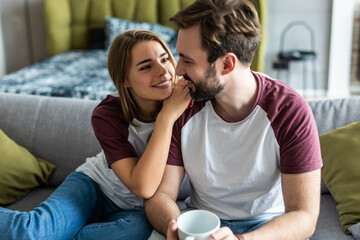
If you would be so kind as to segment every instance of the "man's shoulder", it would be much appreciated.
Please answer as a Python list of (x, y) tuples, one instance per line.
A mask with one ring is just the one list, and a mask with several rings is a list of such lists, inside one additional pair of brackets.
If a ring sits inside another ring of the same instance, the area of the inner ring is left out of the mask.
[(177, 121), (177, 125), (181, 126), (182, 127), (191, 119), (196, 115), (201, 113), (204, 108), (205, 108), (207, 104), (211, 104), (210, 100), (208, 100), (206, 101), (194, 102), (192, 107), (190, 107), (184, 111), (184, 112), (179, 118)]
[(295, 90), (283, 82), (279, 80), (273, 79), (269, 77), (263, 76), (261, 77), (262, 85), (261, 92), (261, 96), (258, 103), (267, 113), (271, 115), (275, 115), (281, 111), (305, 111), (305, 112), (309, 111), (308, 105), (305, 99)]

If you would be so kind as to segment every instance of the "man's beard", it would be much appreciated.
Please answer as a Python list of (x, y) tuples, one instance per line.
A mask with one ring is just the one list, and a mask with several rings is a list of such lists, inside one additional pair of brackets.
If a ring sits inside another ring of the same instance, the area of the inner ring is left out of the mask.
[(203, 79), (199, 80), (197, 84), (194, 83), (188, 75), (184, 75), (183, 78), (194, 84), (195, 90), (195, 91), (191, 88), (189, 88), (191, 97), (197, 102), (208, 100), (213, 98), (224, 89), (224, 85), (221, 85), (219, 81), (216, 77), (216, 73), (215, 64), (211, 64), (207, 70), (205, 77)]

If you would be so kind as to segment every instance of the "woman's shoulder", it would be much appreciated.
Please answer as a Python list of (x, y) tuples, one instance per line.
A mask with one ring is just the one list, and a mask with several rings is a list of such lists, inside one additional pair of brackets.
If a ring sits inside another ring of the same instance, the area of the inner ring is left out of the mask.
[(127, 122), (124, 115), (119, 97), (115, 95), (107, 95), (107, 97), (100, 102), (94, 109), (92, 115), (92, 120), (97, 119), (101, 119), (106, 121), (110, 123), (115, 121), (118, 122), (122, 122), (127, 124)]
[(123, 113), (120, 100), (118, 96), (114, 95), (108, 95), (94, 108), (93, 112), (93, 116), (95, 114), (102, 114), (107, 112), (110, 113)]

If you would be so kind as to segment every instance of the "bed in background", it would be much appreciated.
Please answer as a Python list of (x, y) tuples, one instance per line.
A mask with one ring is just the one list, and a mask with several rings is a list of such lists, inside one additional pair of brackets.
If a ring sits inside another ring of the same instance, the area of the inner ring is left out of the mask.
[(16, 72), (6, 75), (0, 79), (0, 92), (52, 96), (91, 99), (102, 99), (110, 92), (114, 92), (115, 88), (111, 80), (108, 75), (106, 64), (106, 55), (104, 50), (92, 50), (88, 51), (71, 51), (57, 55), (47, 60), (22, 69)]
[[(126, 30), (135, 28), (153, 31), (161, 36), (168, 44), (176, 59), (178, 59), (176, 48), (177, 31), (175, 26), (167, 20), (181, 9), (190, 4), (193, 0), (76, 0), (44, 0), (44, 13), (47, 50), (50, 58), (4, 76), (0, 78), (0, 92), (5, 92), (51, 96), (101, 100), (108, 94), (116, 90), (108, 74), (107, 67), (107, 53), (112, 40), (119, 34)], [(251, 69), (262, 72), (266, 37), (263, 29), (263, 41), (256, 54)], [(265, 25), (265, 0), (251, 0), (257, 9), (263, 26)]]
[(0, 92), (4, 92), (24, 94), (64, 97), (100, 100), (106, 97), (107, 94), (116, 91), (115, 86), (109, 76), (107, 66), (107, 58), (108, 50), (113, 39), (121, 33), (129, 29), (142, 29), (154, 32), (161, 36), (168, 44), (170, 49), (177, 61), (178, 57), (176, 50), (177, 31), (172, 28), (166, 27), (157, 23), (142, 22), (138, 22), (111, 17), (105, 17), (105, 29), (96, 29), (97, 32), (107, 37), (103, 37), (95, 36), (96, 41), (92, 41), (89, 49), (79, 50), (70, 50), (56, 55), (44, 61), (35, 64), (0, 78)]

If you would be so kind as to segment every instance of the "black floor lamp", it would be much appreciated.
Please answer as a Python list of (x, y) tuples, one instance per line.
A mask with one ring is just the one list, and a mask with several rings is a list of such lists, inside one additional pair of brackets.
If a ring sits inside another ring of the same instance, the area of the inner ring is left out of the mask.
[[(290, 85), (291, 83), (291, 62), (301, 62), (303, 66), (303, 70), (302, 74), (303, 80), (302, 86), (304, 93), (307, 88), (307, 62), (311, 61), (312, 65), (313, 77), (312, 75), (313, 81), (313, 89), (315, 90), (317, 89), (316, 68), (315, 59), (316, 61), (315, 42), (315, 35), (313, 30), (306, 22), (300, 21), (294, 21), (289, 24), (285, 27), (281, 33), (280, 44), (280, 50), (277, 56), (277, 60), (273, 64), (273, 68), (277, 70), (277, 77), (279, 80), (279, 72), (284, 71), (286, 72), (286, 83)], [(309, 32), (310, 42), (310, 49), (304, 50), (306, 49), (297, 49), (285, 50), (285, 41), (286, 35), (290, 29), (295, 26), (303, 26)]]

